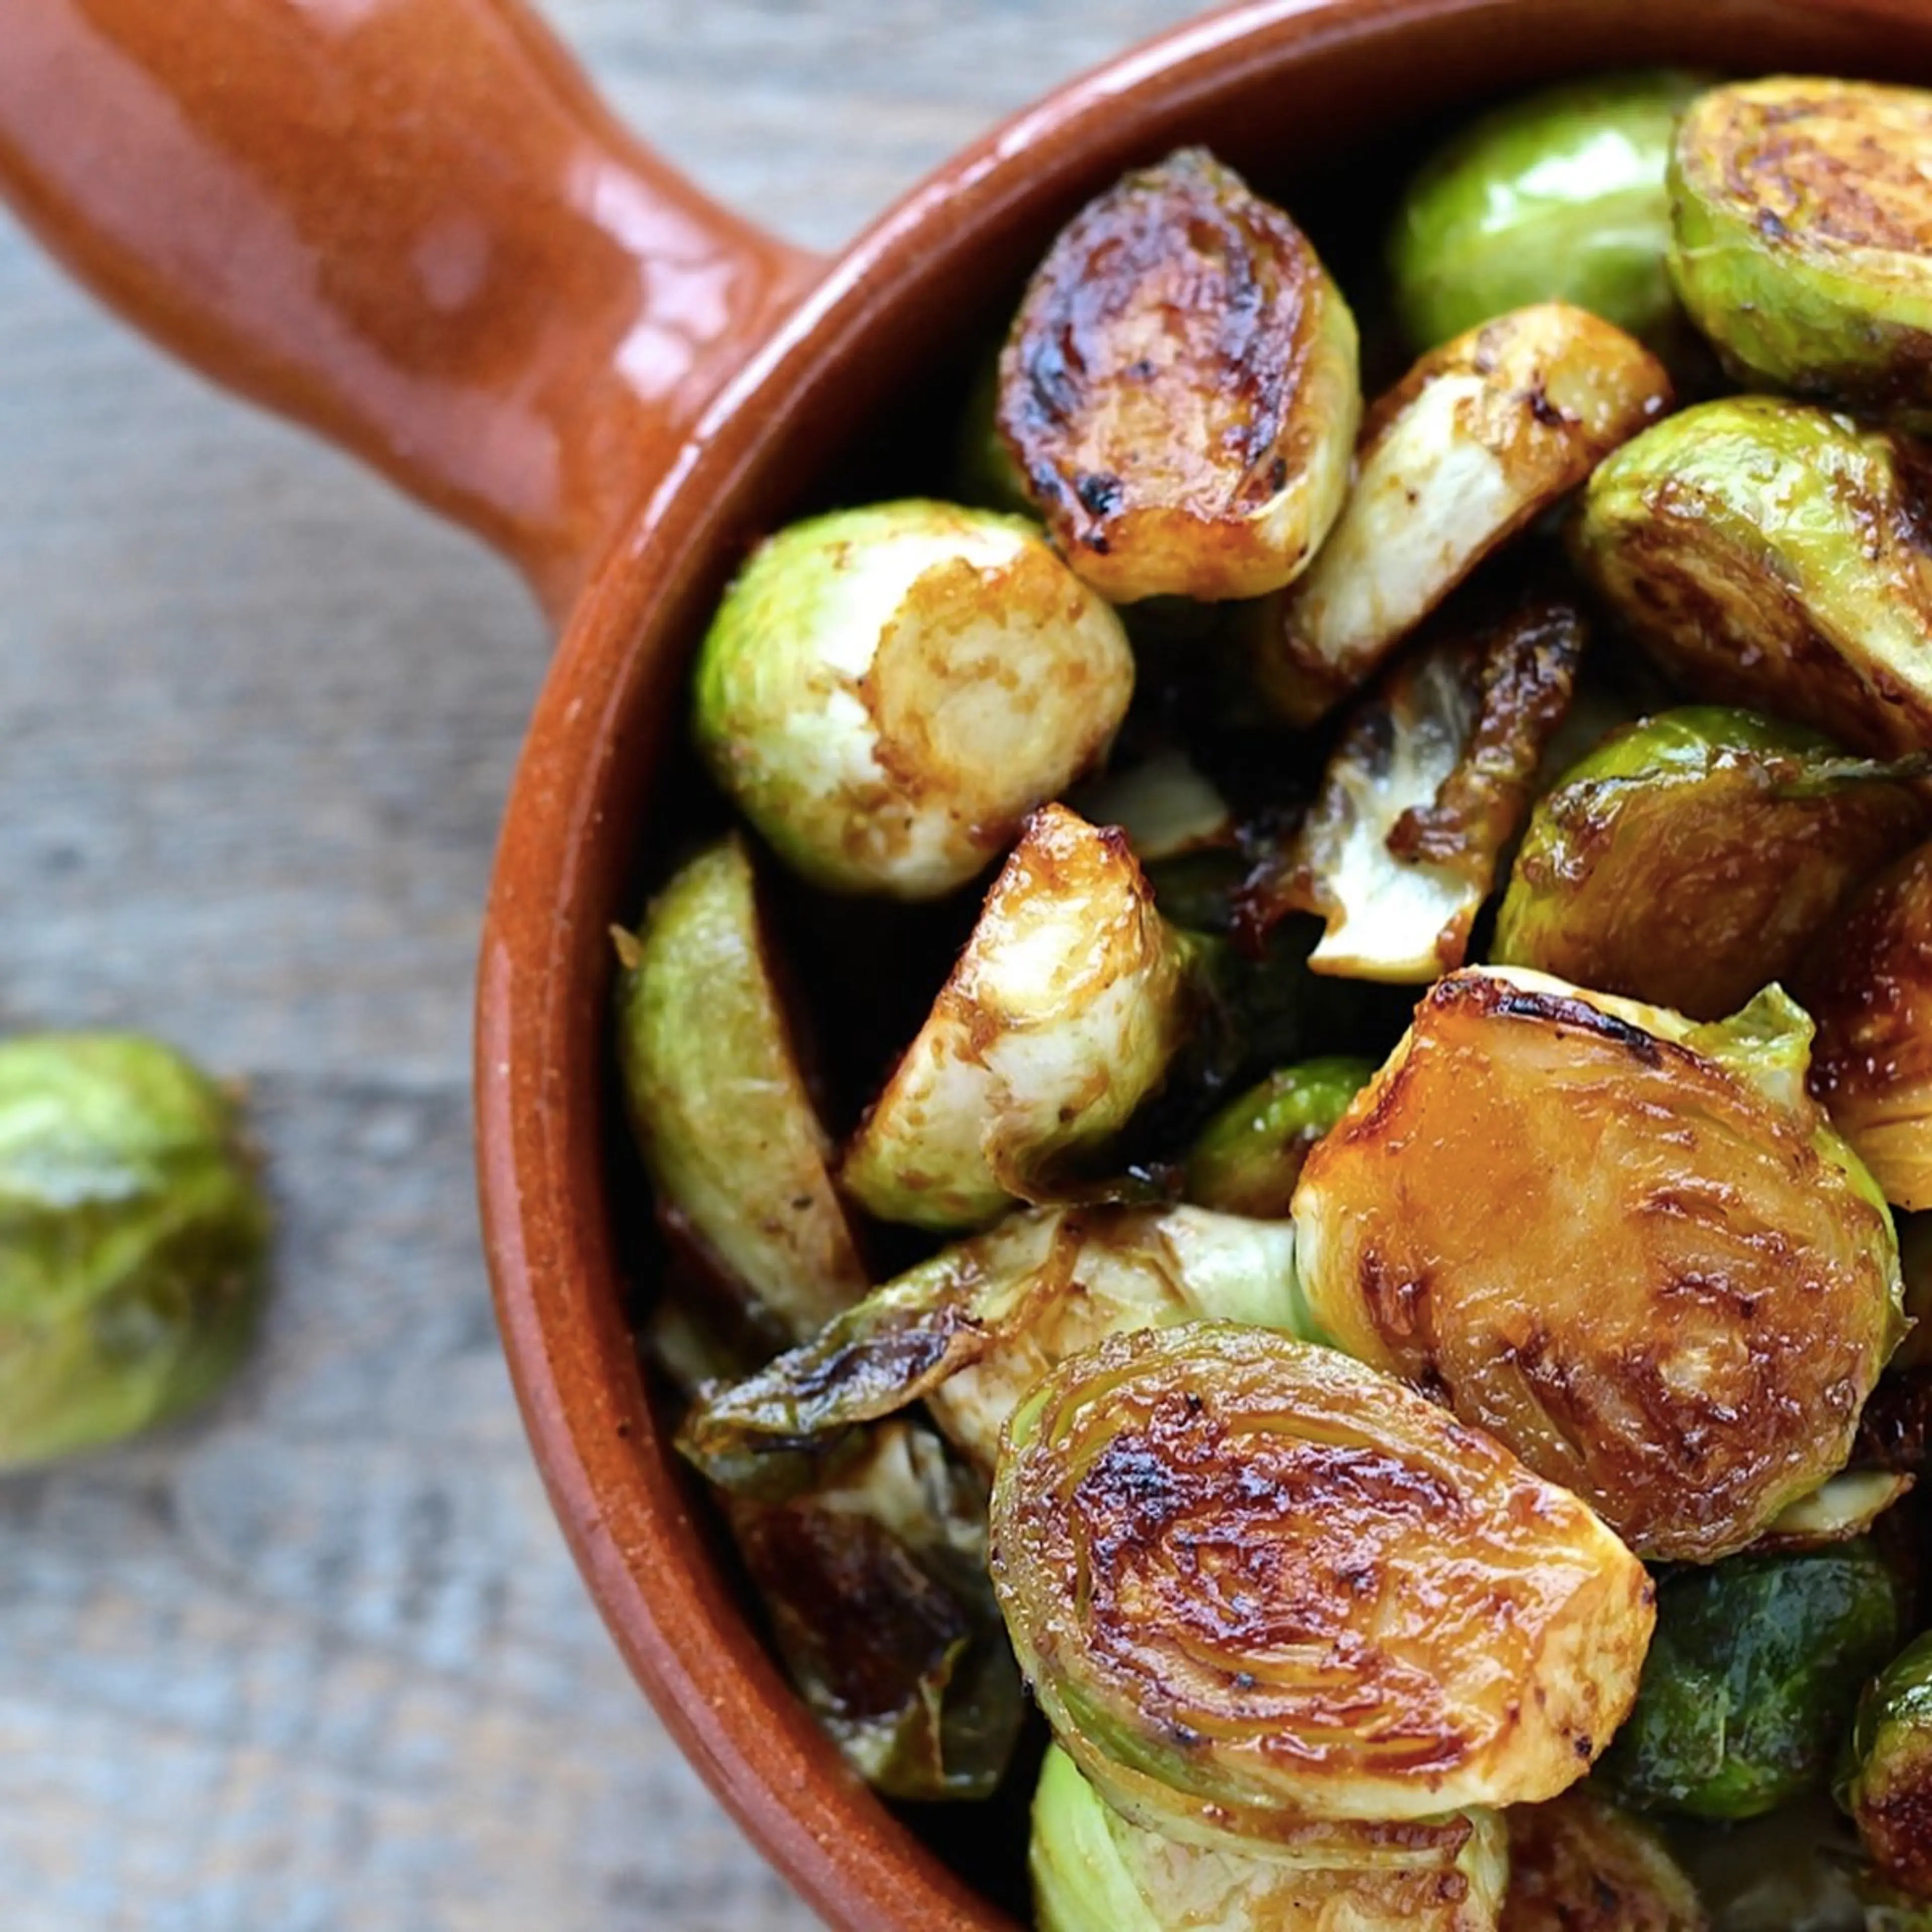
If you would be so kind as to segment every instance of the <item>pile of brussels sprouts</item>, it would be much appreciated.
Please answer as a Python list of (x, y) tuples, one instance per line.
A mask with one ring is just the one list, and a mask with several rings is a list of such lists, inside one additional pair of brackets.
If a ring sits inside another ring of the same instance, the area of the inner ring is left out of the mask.
[[(1352, 311), (1296, 223), (1200, 149), (1132, 173), (1076, 215), (1040, 263), (961, 434), (956, 496), (833, 511), (772, 535), (724, 596), (695, 670), (695, 740), (742, 829), (687, 860), (620, 946), (617, 1043), (628, 1104), (673, 1258), (646, 1335), (797, 1688), (857, 1772), (896, 1798), (985, 1798), (1001, 1784), (1036, 1706), (1052, 1736), (1034, 1801), (1030, 1870), (1041, 1932), (1932, 1925), (1932, 1646), (1914, 1487), (1932, 1415), (1908, 1311), (1932, 1295), (1932, 466), (1914, 434), (1932, 421), (1932, 94), (1838, 80), (1634, 75), (1546, 92), (1462, 130), (1409, 185), (1376, 294), (1420, 354), (1364, 406)], [(984, 900), (913, 1038), (884, 1069), (822, 1066), (773, 908), (859, 935), (842, 956), (844, 1004), (892, 1007), (920, 906)], [(869, 1105), (828, 1120), (839, 1074), (871, 1080)]]

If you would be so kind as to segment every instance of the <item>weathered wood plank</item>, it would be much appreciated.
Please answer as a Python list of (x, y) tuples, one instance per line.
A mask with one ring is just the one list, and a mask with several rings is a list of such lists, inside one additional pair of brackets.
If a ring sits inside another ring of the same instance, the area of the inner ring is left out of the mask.
[[(472, 954), (500, 800), (543, 664), (541, 628), (506, 571), (323, 450), (217, 399), (92, 311), (8, 226), (0, 232), (0, 1027), (141, 1024), (251, 1080), (283, 1214), (277, 1295), (260, 1358), (206, 1420), (88, 1463), (0, 1485), (0, 1917), (21, 1932), (801, 1932), (808, 1921), (695, 1784), (633, 1690), (581, 1596), (530, 1469), (491, 1330), (471, 1206), (466, 1056)], [(1167, 0), (1092, 0), (1072, 10), (1004, 0), (566, 0), (556, 18), (622, 107), (703, 181), (806, 241), (833, 245), (945, 152), (1061, 76), (1189, 10)]]

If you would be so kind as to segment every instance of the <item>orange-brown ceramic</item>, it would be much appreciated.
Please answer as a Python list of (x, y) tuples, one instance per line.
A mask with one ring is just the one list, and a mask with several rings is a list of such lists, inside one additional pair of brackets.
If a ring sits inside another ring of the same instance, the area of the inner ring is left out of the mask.
[(635, 1359), (613, 1213), (604, 1058), (609, 922), (631, 912), (648, 850), (676, 824), (676, 790), (653, 788), (687, 651), (734, 559), (833, 467), (855, 478), (919, 411), (921, 380), (995, 315), (1060, 220), (1127, 164), (1200, 140), (1274, 184), (1316, 170), (1346, 201), (1354, 157), (1423, 116), (1563, 72), (1664, 60), (1720, 70), (1814, 69), (1932, 82), (1932, 0), (1256, 0), (1171, 34), (1019, 116), (916, 189), (835, 264), (820, 268), (704, 201), (619, 130), (550, 38), (510, 0), (0, 0), (0, 187), (74, 271), (169, 347), (254, 398), (317, 427), (517, 561), (562, 633), (507, 812), (480, 967), (476, 1093), (484, 1221), (505, 1340), (537, 1456), (588, 1584), (638, 1676), (704, 1776), (814, 1906), (850, 1932), (929, 1932), (1008, 1924), (968, 1881), (983, 1866), (1012, 1866), (1017, 1814), (964, 1821), (949, 1866), (843, 1772), (763, 1652), (656, 1429)]

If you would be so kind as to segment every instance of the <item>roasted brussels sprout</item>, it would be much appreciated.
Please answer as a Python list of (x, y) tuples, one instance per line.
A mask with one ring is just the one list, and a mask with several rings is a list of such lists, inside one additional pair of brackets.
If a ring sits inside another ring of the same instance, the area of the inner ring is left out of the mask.
[(1576, 308), (1550, 302), (1501, 316), (1425, 356), (1368, 413), (1358, 447), (1355, 482), (1335, 526), (1312, 567), (1292, 590), (1257, 608), (1252, 627), (1256, 680), (1268, 699), (1290, 722), (1310, 723), (1359, 683), (1492, 551), (1586, 479), (1600, 459), (1658, 416), (1670, 402), (1670, 382), (1657, 360), (1624, 332)]
[(1707, 1932), (1707, 1921), (1694, 1888), (1659, 1838), (1587, 1789), (1577, 1789), (1544, 1804), (1514, 1807), (1504, 1814), (1508, 1831), (1509, 1883), (1499, 1932)]
[(1263, 868), (1245, 895), (1249, 922), (1264, 930), (1286, 910), (1310, 911), (1324, 918), (1326, 931), (1308, 961), (1315, 972), (1402, 983), (1424, 983), (1462, 964), (1474, 921), (1494, 881), (1502, 854), (1522, 824), (1544, 750), (1568, 711), (1583, 642), (1582, 620), (1570, 604), (1540, 597), (1522, 602), (1500, 623), (1426, 644), (1394, 666), (1353, 712), (1330, 758), (1316, 802), (1284, 849), (1281, 866)]
[(1021, 520), (917, 500), (838, 512), (785, 528), (759, 548), (729, 589), (704, 641), (695, 675), (694, 734), (718, 782), (781, 856), (817, 885), (921, 899), (968, 882), (1010, 844), (1027, 814), (1100, 759), (1124, 716), (1132, 689), (1133, 657), (1118, 620)]
[(848, 1195), (878, 1217), (947, 1232), (985, 1225), (1015, 1199), (1052, 1199), (1055, 1173), (1109, 1141), (1160, 1082), (1192, 1026), (1195, 998), (1190, 941), (1162, 917), (1123, 834), (1092, 826), (1063, 806), (1037, 811), (989, 893), (973, 934), (920, 1033), (905, 1053), (846, 1151), (838, 1178)]
[(1414, 348), (1423, 351), (1494, 316), (1539, 301), (1565, 300), (1625, 329), (1662, 352), (1676, 346), (1682, 319), (1664, 266), (1671, 232), (1666, 178), (1676, 117), (1704, 83), (1684, 73), (1648, 70), (1567, 82), (1515, 99), (1462, 128), (1423, 166), (1399, 207), (1389, 248), (1393, 300)]
[(1810, 1076), (1812, 1089), (1893, 1203), (1913, 1210), (1932, 1207), (1932, 844), (1918, 848), (1862, 891), (1800, 982), (1819, 1031)]
[(1196, 1842), (1301, 1843), (1312, 1820), (1430, 1822), (1460, 1808), (1553, 1797), (1585, 1772), (1629, 1708), (1652, 1622), (1652, 1588), (1642, 1568), (1591, 1510), (1422, 1396), (1334, 1352), (1257, 1330), (1196, 1323), (1113, 1338), (1064, 1362), (1025, 1396), (1009, 1421), (992, 1504), (992, 1574), (1022, 1670), (1061, 1743), (1111, 1803), (1136, 1822)]
[(628, 1113), (662, 1218), (782, 1339), (800, 1340), (862, 1295), (869, 1284), (827, 1171), (831, 1146), (802, 1079), (766, 950), (752, 867), (742, 842), (734, 836), (711, 848), (681, 868), (655, 901), (637, 936), (617, 935), (622, 968), (616, 994), (616, 1052)]
[(1345, 302), (1299, 229), (1204, 150), (1190, 148), (1126, 178), (1082, 211), (1058, 238), (1030, 281), (1002, 360), (998, 424), (1054, 536), (1080, 576), (1117, 603), (1162, 594), (1210, 600), (1258, 596), (1298, 576), (1332, 523), (1345, 492), (1360, 405), (1355, 326)]
[(1299, 1174), (1309, 1150), (1341, 1118), (1349, 1102), (1376, 1070), (1367, 1059), (1330, 1055), (1281, 1069), (1221, 1108), (1197, 1137), (1186, 1160), (1186, 1198), (1203, 1208), (1261, 1219), (1286, 1219)]
[(1320, 1867), (1295, 1859), (1253, 1856), (1231, 1849), (1179, 1842), (1128, 1821), (1106, 1803), (1064, 1750), (1049, 1748), (1035, 1795), (1029, 1858), (1038, 1932), (1493, 1932), (1510, 1865), (1502, 1820), (1492, 1811), (1468, 1814), (1462, 1843), (1424, 1864)]
[(1406, 1040), (1306, 1161), (1294, 1203), (1298, 1269), (1313, 1320), (1348, 1352), (1440, 1393), (1465, 1420), (1489, 1430), (1538, 1472), (1588, 1499), (1643, 1556), (1706, 1562), (1745, 1546), (1785, 1508), (1845, 1464), (1859, 1415), (1900, 1328), (1897, 1253), (1883, 1202), (1803, 1088), (1810, 1022), (1774, 987), (1729, 1022), (1706, 1026), (1520, 969), (1484, 968), (1449, 975), (1424, 998)]
[(1741, 396), (1701, 404), (1667, 418), (1610, 457), (1591, 479), (1573, 533), (1575, 561), (1659, 666), (1700, 698), (1768, 712), (1810, 725), (1855, 749), (1882, 757), (1932, 748), (1932, 527), (1923, 508), (1926, 458), (1906, 439), (1801, 404)]
[(1838, 1780), (1837, 1795), (1852, 1816), (1868, 1856), (1886, 1879), (1920, 1898), (1932, 1898), (1932, 1632), (1919, 1636), (1887, 1666), (1865, 1690)]
[(177, 1053), (155, 1041), (129, 1034), (68, 1034), (20, 1036), (0, 1042), (0, 1468), (22, 1466), (110, 1442), (188, 1411), (226, 1383), (251, 1336), (261, 1288), (270, 1219), (251, 1160), (242, 1147), (235, 1101)]
[(760, 1487), (764, 1464), (777, 1458), (789, 1475), (788, 1451), (833, 1440), (841, 1431), (926, 1399), (936, 1420), (973, 1464), (990, 1477), (1003, 1425), (1022, 1394), (1063, 1358), (1109, 1334), (1207, 1317), (1295, 1330), (1303, 1318), (1293, 1269), (1294, 1234), (1289, 1226), (1183, 1208), (1163, 1211), (1120, 1209), (1023, 1212), (910, 1269), (827, 1326), (823, 1334), (731, 1388), (710, 1391), (687, 1420), (679, 1448), (712, 1480), (740, 1490)]
[(1500, 963), (1531, 966), (1602, 992), (1624, 994), (1708, 1021), (1734, 1012), (1768, 982), (1788, 980), (1852, 891), (1926, 828), (1926, 808), (1898, 767), (1845, 758), (1816, 733), (1733, 710), (1696, 706), (1671, 712), (1619, 734), (1570, 771), (1536, 806), (1498, 915), (1491, 958)]
[(1024, 1716), (1024, 1696), (985, 1573), (985, 1493), (927, 1431), (897, 1420), (880, 1426), (812, 1493), (778, 1504), (728, 1496), (726, 1516), (788, 1670), (810, 1708), (856, 1772), (884, 1793), (907, 1799), (988, 1796), (1004, 1775)]
[(1852, 1540), (1869, 1532), (1879, 1517), (1912, 1490), (1915, 1478), (1911, 1472), (1874, 1467), (1847, 1469), (1832, 1477), (1820, 1487), (1781, 1510), (1752, 1547), (1759, 1550), (1784, 1550), (1819, 1548)]
[(1670, 172), (1672, 278), (1688, 312), (1739, 377), (1863, 407), (1894, 408), (1926, 422), (1932, 409), (1932, 259), (1925, 242), (1932, 216), (1932, 93), (1841, 79), (1774, 77), (1712, 88), (1688, 108), (1677, 130)]
[(1232, 810), (1214, 784), (1178, 749), (1170, 749), (1118, 771), (1112, 771), (1080, 788), (1070, 801), (1084, 818), (1097, 825), (1115, 826), (1124, 833), (1136, 858), (1144, 866), (1180, 859), (1198, 852), (1230, 850), (1234, 844), (1237, 830)]
[(1744, 1555), (1712, 1567), (1675, 1570), (1658, 1585), (1656, 1630), (1634, 1708), (1604, 1758), (1600, 1774), (1631, 1804), (1711, 1819), (1746, 1819), (1774, 1809), (1826, 1780), (1849, 1724), (1860, 1685), (1897, 1648), (1901, 1616), (1900, 1589), (1890, 1569), (1868, 1544), (1856, 1543), (1809, 1552)]

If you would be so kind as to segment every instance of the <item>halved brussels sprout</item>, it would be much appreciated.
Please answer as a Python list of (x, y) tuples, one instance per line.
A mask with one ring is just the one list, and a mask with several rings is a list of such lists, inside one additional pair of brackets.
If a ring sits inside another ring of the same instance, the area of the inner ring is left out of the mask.
[(1869, 1532), (1878, 1519), (1912, 1489), (1916, 1478), (1911, 1472), (1879, 1468), (1862, 1468), (1844, 1470), (1780, 1512), (1752, 1547), (1761, 1550), (1812, 1550), (1851, 1540)]
[(1082, 578), (1117, 603), (1162, 594), (1210, 600), (1252, 597), (1280, 588), (1298, 575), (1331, 525), (1345, 493), (1360, 404), (1355, 326), (1343, 298), (1300, 230), (1202, 148), (1188, 148), (1124, 179), (1085, 208), (1058, 237), (1030, 283), (1002, 361), (998, 424), (1057, 540)]
[(1253, 621), (1256, 677), (1268, 699), (1292, 723), (1310, 723), (1360, 682), (1492, 551), (1587, 478), (1600, 460), (1669, 407), (1672, 388), (1660, 363), (1624, 332), (1575, 307), (1549, 302), (1502, 316), (1427, 354), (1368, 413), (1358, 448), (1355, 482), (1335, 526), (1310, 569), (1291, 592), (1258, 608)]
[(1128, 1821), (1104, 1801), (1065, 1752), (1049, 1747), (1034, 1798), (1029, 1860), (1040, 1932), (1493, 1932), (1510, 1868), (1507, 1840), (1498, 1814), (1469, 1813), (1460, 1847), (1445, 1844), (1436, 1863), (1326, 1866), (1176, 1840)]
[(1339, 1354), (1260, 1330), (1197, 1323), (1114, 1337), (1065, 1361), (1026, 1395), (1009, 1421), (992, 1504), (992, 1574), (1022, 1670), (1060, 1742), (1111, 1803), (1136, 1822), (1195, 1842), (1304, 1843), (1313, 1821), (1440, 1821), (1445, 1812), (1553, 1797), (1584, 1774), (1630, 1708), (1652, 1621), (1652, 1589), (1643, 1568), (1591, 1510), (1424, 1396)]
[(1630, 1804), (1711, 1819), (1746, 1819), (1769, 1811), (1825, 1782), (1849, 1724), (1860, 1685), (1898, 1646), (1902, 1595), (1893, 1573), (1868, 1544), (1853, 1544), (1810, 1552), (1745, 1555), (1708, 1568), (1679, 1569), (1658, 1585), (1656, 1628), (1635, 1707), (1605, 1757), (1600, 1774)]
[(0, 1042), (0, 1468), (22, 1467), (112, 1442), (191, 1410), (226, 1384), (251, 1339), (262, 1288), (271, 1219), (233, 1097), (171, 1048), (140, 1035), (100, 1033), (23, 1035)]
[(982, 1487), (950, 1462), (935, 1437), (897, 1420), (880, 1426), (811, 1494), (777, 1504), (727, 1496), (725, 1514), (788, 1672), (806, 1702), (856, 1771), (887, 1796), (912, 1799), (986, 1798), (1001, 1781), (1024, 1720), (1026, 1701), (985, 1573), (985, 1501)]
[(1349, 1056), (1329, 1056), (1281, 1069), (1223, 1107), (1203, 1129), (1188, 1154), (1185, 1168), (1186, 1198), (1203, 1208), (1261, 1219), (1286, 1219), (1296, 1184), (1309, 1150), (1341, 1118), (1352, 1099), (1375, 1072), (1372, 1061)]
[(1214, 785), (1178, 748), (1169, 748), (1132, 765), (1109, 772), (1079, 788), (1070, 802), (1093, 824), (1117, 826), (1125, 833), (1136, 858), (1144, 866), (1179, 859), (1198, 852), (1232, 848), (1238, 831), (1232, 808)]
[(1852, 1738), (1838, 1780), (1839, 1801), (1852, 1815), (1868, 1853), (1885, 1878), (1922, 1898), (1932, 1898), (1932, 1632), (1919, 1636), (1886, 1666), (1867, 1688), (1859, 1703)]
[(1921, 846), (1867, 886), (1852, 904), (1836, 932), (1824, 940), (1802, 985), (1819, 1029), (1810, 1076), (1812, 1089), (1893, 1203), (1909, 1209), (1932, 1208), (1932, 844)]
[(1932, 93), (1843, 79), (1773, 77), (1714, 88), (1689, 106), (1678, 128), (1669, 176), (1674, 238), (1670, 268), (1687, 310), (1740, 377), (1832, 400), (1923, 415), (1932, 407), (1932, 258), (1925, 239), (1932, 224)]
[(875, 1216), (944, 1232), (982, 1226), (1017, 1198), (1052, 1199), (1054, 1172), (1105, 1145), (1156, 1086), (1194, 1024), (1191, 942), (1162, 918), (1122, 833), (1091, 826), (1061, 806), (1037, 811), (988, 896), (973, 934), (920, 1032), (902, 1058), (845, 1152), (838, 1178), (845, 1193)]
[(1906, 438), (1807, 406), (1761, 397), (1736, 397), (1698, 405), (1666, 418), (1608, 458), (1592, 478), (1572, 533), (1574, 560), (1652, 658), (1696, 697), (1795, 718), (1856, 749), (1882, 757), (1932, 748), (1932, 526), (1924, 511), (1925, 458)]
[(1133, 658), (1119, 620), (1021, 520), (932, 501), (909, 500), (838, 512), (783, 529), (758, 549), (728, 590), (704, 641), (695, 675), (694, 736), (718, 782), (780, 855), (817, 885), (923, 899), (968, 881), (1010, 843), (1027, 814), (1100, 759), (1125, 713), (1133, 685)]
[(1314, 1321), (1350, 1353), (1440, 1393), (1465, 1420), (1488, 1429), (1532, 1467), (1589, 1500), (1642, 1556), (1705, 1562), (1745, 1546), (1785, 1508), (1845, 1464), (1860, 1414), (1900, 1328), (1898, 1264), (1888, 1214), (1871, 1184), (1803, 1089), (1809, 1020), (1775, 987), (1727, 1023), (1706, 1026), (1520, 969), (1468, 969), (1441, 980), (1419, 1004), (1410, 1034), (1306, 1163), (1294, 1204), (1298, 1271)]
[(1900, 767), (1845, 758), (1818, 734), (1731, 709), (1693, 706), (1649, 719), (1610, 740), (1569, 772), (1536, 806), (1499, 913), (1491, 958), (1712, 1020), (1734, 1012), (1766, 983), (1789, 979), (1853, 889), (1925, 829), (1926, 809)]
[(1592, 77), (1525, 94), (1466, 125), (1430, 158), (1408, 187), (1397, 212), (1389, 248), (1393, 299), (1414, 348), (1424, 350), (1497, 315), (1537, 301), (1567, 300), (1663, 350), (1672, 346), (1682, 320), (1664, 262), (1671, 235), (1666, 178), (1677, 116), (1705, 83), (1686, 74), (1654, 70)]
[(1426, 644), (1397, 663), (1354, 711), (1330, 758), (1317, 800), (1285, 849), (1280, 868), (1264, 870), (1247, 890), (1249, 921), (1264, 930), (1288, 910), (1307, 910), (1324, 917), (1326, 931), (1308, 960), (1315, 972), (1402, 983), (1424, 983), (1462, 964), (1474, 920), (1493, 884), (1501, 855), (1522, 823), (1544, 750), (1567, 712), (1583, 644), (1583, 620), (1572, 605), (1533, 598), (1492, 626)]
[(1504, 1815), (1508, 1829), (1509, 1885), (1499, 1932), (1707, 1932), (1707, 1920), (1695, 1889), (1660, 1838), (1587, 1789), (1577, 1789), (1545, 1804), (1514, 1807)]
[(987, 1233), (950, 1247), (883, 1286), (808, 1342), (729, 1388), (710, 1391), (687, 1419), (678, 1447), (709, 1478), (731, 1487), (758, 1489), (766, 1462), (789, 1466), (790, 1451), (830, 1442), (844, 1430), (926, 1400), (941, 1427), (975, 1466), (991, 1476), (1002, 1427), (1021, 1395), (1059, 1360), (1108, 1334), (1209, 1317), (1295, 1330), (1304, 1318), (1295, 1282), (1291, 1226), (1182, 1208), (1036, 1211), (1015, 1214)]
[(741, 840), (732, 836), (686, 863), (655, 899), (637, 935), (616, 934), (622, 966), (615, 998), (617, 1059), (630, 1120), (664, 1220), (782, 1336), (797, 1340), (865, 1294), (868, 1281), (827, 1171), (830, 1144), (802, 1080), (765, 946), (751, 863)]

